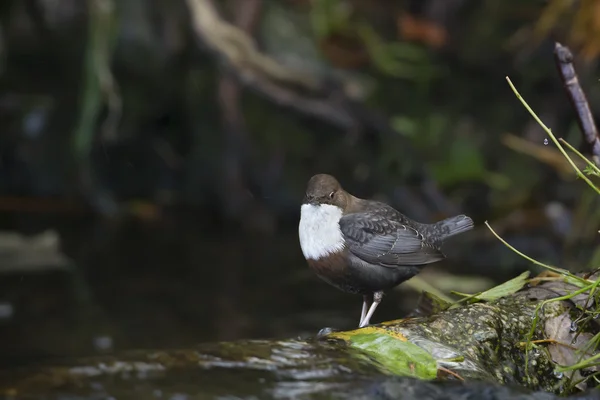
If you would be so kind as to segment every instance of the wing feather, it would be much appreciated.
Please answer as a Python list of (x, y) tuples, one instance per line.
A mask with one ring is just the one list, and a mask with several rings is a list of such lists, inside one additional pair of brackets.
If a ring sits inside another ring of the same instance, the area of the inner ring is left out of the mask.
[(372, 212), (355, 213), (344, 216), (340, 219), (340, 228), (344, 236), (347, 247), (352, 254), (368, 263), (391, 267), (406, 265), (422, 265), (434, 262), (445, 258), (444, 254), (432, 243), (428, 241), (415, 229), (405, 224), (390, 219), (380, 213)]

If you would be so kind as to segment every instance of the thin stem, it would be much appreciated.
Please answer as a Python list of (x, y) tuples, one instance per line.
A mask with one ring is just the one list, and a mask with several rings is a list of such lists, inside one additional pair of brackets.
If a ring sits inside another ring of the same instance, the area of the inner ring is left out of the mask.
[(585, 368), (593, 365), (597, 365), (596, 363), (592, 364), (592, 362), (597, 360), (600, 358), (600, 354), (597, 354), (580, 362), (569, 366), (561, 366), (557, 367), (557, 370), (562, 372), (567, 371)]
[(549, 136), (572, 167), (576, 171), (577, 175), (581, 178), (600, 195), (600, 189), (595, 186), (587, 177), (575, 164), (569, 156), (551, 131), (541, 120), (535, 113), (528, 104), (522, 97), (513, 84), (508, 75), (506, 78), (511, 88), (517, 97), (528, 111)]
[(573, 275), (566, 270), (548, 265), (534, 259), (521, 252), (512, 246), (497, 234), (491, 227), (487, 221), (485, 221), (485, 224), (495, 237), (499, 240), (506, 246), (514, 252), (525, 259), (537, 265), (547, 269), (554, 272), (561, 274), (562, 276), (574, 279), (578, 283), (570, 282), (580, 287), (583, 285), (586, 286), (590, 284), (591, 282)]
[(576, 149), (569, 143), (565, 140), (562, 138), (560, 138), (559, 141), (566, 146), (573, 152), (577, 155), (591, 167), (597, 175), (600, 175), (600, 168), (597, 167), (595, 163), (592, 162), (588, 159)]

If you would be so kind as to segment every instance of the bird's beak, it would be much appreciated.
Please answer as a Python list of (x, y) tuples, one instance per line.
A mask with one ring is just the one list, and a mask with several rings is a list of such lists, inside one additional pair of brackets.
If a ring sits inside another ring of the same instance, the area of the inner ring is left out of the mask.
[(303, 203), (306, 204), (316, 205), (318, 204), (315, 197), (314, 196), (306, 195), (305, 196), (303, 200)]

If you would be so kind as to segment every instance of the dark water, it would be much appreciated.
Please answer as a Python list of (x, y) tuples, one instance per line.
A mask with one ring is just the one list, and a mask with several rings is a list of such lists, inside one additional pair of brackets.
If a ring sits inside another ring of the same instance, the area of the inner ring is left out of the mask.
[[(339, 292), (317, 279), (307, 268), (298, 246), (296, 222), (291, 221), (260, 228), (228, 224), (190, 212), (172, 212), (155, 219), (128, 217), (110, 220), (87, 216), (25, 216), (4, 220), (6, 227), (30, 234), (53, 228), (60, 234), (62, 251), (72, 260), (73, 270), (44, 269), (43, 262), (37, 271), (11, 270), (0, 275), (0, 302), (10, 310), (0, 321), (0, 367), (7, 368), (65, 356), (87, 356), (129, 349), (181, 348), (202, 342), (251, 338), (277, 338), (314, 336), (321, 327), (330, 326), (342, 329), (356, 327), (362, 298)], [(393, 292), (387, 295), (373, 321), (397, 318), (409, 312), (416, 302), (417, 294)], [(10, 263), (6, 256), (2, 262)]]

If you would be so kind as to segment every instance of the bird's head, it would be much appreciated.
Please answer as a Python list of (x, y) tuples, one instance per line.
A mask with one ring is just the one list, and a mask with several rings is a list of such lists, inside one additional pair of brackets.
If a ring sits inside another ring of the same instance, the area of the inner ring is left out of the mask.
[(310, 204), (316, 206), (326, 204), (336, 206), (345, 211), (350, 199), (350, 195), (345, 191), (343, 189), (337, 179), (330, 175), (324, 174), (319, 174), (313, 176), (308, 183), (306, 193), (303, 204)]

